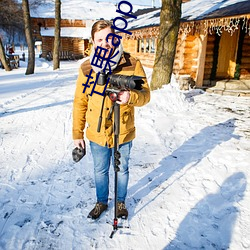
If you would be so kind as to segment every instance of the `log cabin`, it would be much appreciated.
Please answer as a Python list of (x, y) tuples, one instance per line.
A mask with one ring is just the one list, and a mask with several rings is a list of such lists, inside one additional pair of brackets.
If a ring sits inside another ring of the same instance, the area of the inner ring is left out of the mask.
[[(60, 60), (75, 59), (80, 59), (89, 54), (88, 53), (90, 28), (92, 25), (92, 20), (75, 20), (61, 19), (61, 29), (60, 52)], [(49, 60), (52, 60), (52, 56), (54, 43), (54, 28), (55, 18), (32, 18), (33, 36), (35, 41), (41, 41), (41, 54), (40, 56)]]
[[(81, 1), (83, 0), (74, 0), (70, 1), (66, 0), (61, 0), (61, 23), (60, 58), (63, 59), (79, 59), (89, 54), (91, 45), (90, 32), (93, 22), (101, 18), (108, 19), (114, 18), (116, 15), (116, 6), (114, 3), (104, 2), (100, 2), (89, 0)], [(31, 9), (31, 21), (33, 33), (34, 42), (41, 41), (41, 57), (51, 59), (53, 48), (54, 40), (55, 8), (55, 3), (52, 1), (47, 1), (35, 8)]]
[[(250, 89), (250, 0), (232, 0), (228, 1), (220, 0), (183, 0), (182, 7), (182, 14), (178, 37), (175, 57), (173, 71), (177, 78), (186, 79), (193, 85), (200, 88), (208, 88), (214, 86), (220, 80), (237, 79), (241, 81), (245, 81), (243, 85)], [(62, 16), (61, 27), (61, 59), (77, 59), (88, 55), (91, 47), (90, 32), (90, 28), (93, 22), (90, 17), (110, 19), (116, 16), (116, 6), (109, 3), (110, 11), (103, 11), (100, 15), (94, 14), (95, 8), (90, 11), (91, 15), (84, 14), (82, 9), (80, 13), (65, 4), (66, 0), (61, 6), (66, 9), (61, 11), (68, 14)], [(127, 19), (128, 23), (126, 29), (133, 33), (130, 36), (124, 33), (120, 33), (125, 51), (129, 52), (134, 56), (140, 59), (144, 66), (153, 68), (159, 32), (160, 16), (161, 8), (146, 8), (138, 10), (132, 14), (137, 15), (137, 19)], [(41, 10), (36, 12), (40, 14), (32, 14), (33, 33), (34, 41), (42, 41), (42, 57), (49, 59), (53, 50), (54, 32), (54, 25), (53, 10), (49, 16), (47, 10), (45, 16)], [(79, 9), (75, 0), (67, 4), (74, 4)], [(103, 3), (101, 3), (103, 9), (108, 7)], [(104, 13), (108, 13), (107, 18)]]
[[(233, 1), (209, 1), (193, 0), (182, 2), (182, 14), (173, 69), (173, 73), (178, 77), (188, 77), (195, 86), (201, 88), (206, 88), (214, 86), (220, 80), (227, 80), (232, 79), (245, 80), (248, 84), (247, 90), (250, 89), (250, 51), (250, 1), (243, 0)], [(153, 67), (159, 31), (160, 17), (161, 8), (142, 9), (134, 13), (138, 19), (128, 19), (128, 24), (127, 28), (133, 35), (121, 33), (124, 49), (141, 60), (144, 66)]]

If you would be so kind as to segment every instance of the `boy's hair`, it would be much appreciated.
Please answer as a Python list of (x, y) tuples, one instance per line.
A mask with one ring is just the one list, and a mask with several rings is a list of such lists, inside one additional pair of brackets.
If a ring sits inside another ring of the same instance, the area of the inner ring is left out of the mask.
[(92, 27), (91, 34), (92, 41), (94, 41), (94, 34), (99, 31), (108, 27), (110, 27), (111, 28), (111, 32), (114, 33), (115, 33), (114, 29), (110, 26), (112, 26), (112, 22), (111, 22), (107, 20), (100, 20), (96, 22), (95, 22)]

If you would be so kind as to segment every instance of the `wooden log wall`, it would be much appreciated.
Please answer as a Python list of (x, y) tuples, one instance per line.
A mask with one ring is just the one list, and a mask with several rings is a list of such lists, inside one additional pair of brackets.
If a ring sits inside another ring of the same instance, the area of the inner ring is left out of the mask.
[(240, 79), (250, 79), (250, 36), (246, 34), (244, 38), (242, 49), (242, 56), (240, 68)]
[(194, 35), (188, 35), (183, 37), (183, 35), (179, 35), (178, 37), (176, 51), (174, 65), (173, 69), (173, 73), (177, 75), (177, 76), (182, 75), (189, 75), (192, 79), (196, 79), (197, 69), (197, 61), (199, 50), (198, 41), (198, 37)]
[(74, 54), (75, 55), (79, 55), (77, 56), (83, 55), (84, 57), (84, 53), (87, 48), (88, 48), (89, 42), (87, 39), (84, 40), (76, 38), (74, 39), (73, 40), (73, 50), (72, 50)]
[[(55, 22), (54, 18), (31, 18), (32, 25), (34, 29), (39, 29), (39, 26), (44, 28), (53, 27), (54, 27), (55, 23)], [(86, 21), (84, 20), (78, 20), (62, 19), (61, 22), (61, 27), (86, 27)]]
[(181, 35), (179, 35), (177, 41), (175, 57), (173, 68), (173, 73), (177, 75), (179, 74), (179, 72), (183, 67), (184, 60), (183, 55), (185, 54), (181, 53), (184, 51), (185, 41), (185, 36)]
[(48, 52), (52, 52), (53, 50), (53, 48), (54, 38), (50, 37), (42, 37), (42, 57), (45, 58), (46, 58), (46, 57), (48, 53)]
[[(68, 51), (72, 53), (77, 57), (75, 58), (81, 58), (84, 56), (84, 52), (88, 46), (88, 40), (84, 40), (76, 38), (61, 38), (60, 52), (61, 51)], [(42, 37), (42, 57), (45, 59), (48, 53), (53, 51), (54, 41), (54, 37)]]
[(197, 66), (197, 61), (199, 50), (198, 41), (198, 37), (194, 35), (189, 35), (191, 36), (187, 36), (185, 44), (184, 59), (184, 63), (182, 71), (181, 70), (180, 74), (186, 74), (190, 75), (191, 78), (194, 79), (196, 78)]
[(123, 50), (130, 53), (134, 55), (135, 53), (136, 55), (137, 45), (137, 40), (131, 40), (133, 39), (123, 40), (125, 39), (122, 40)]
[(142, 54), (144, 53), (139, 54), (141, 53), (137, 53), (134, 55), (133, 56), (139, 59), (144, 66), (149, 68), (153, 68), (154, 65), (155, 55), (153, 52), (152, 54), (148, 53)]
[(68, 51), (73, 52), (73, 39), (69, 38), (61, 38), (60, 51)]
[[(140, 49), (141, 43), (146, 43), (146, 38), (141, 38), (143, 39), (129, 39), (125, 40), (125, 39), (122, 40), (123, 46), (124, 51), (131, 53), (131, 55), (140, 60), (142, 64), (146, 67), (152, 68), (154, 64), (155, 54), (156, 53), (152, 53), (149, 51), (141, 51)], [(155, 39), (155, 42), (157, 42), (157, 39)]]
[(214, 50), (215, 44), (215, 34), (212, 35), (208, 34), (207, 41), (206, 57), (205, 61), (204, 76), (203, 80), (208, 83), (205, 85), (209, 84), (210, 79), (212, 71), (213, 65)]
[[(176, 54), (174, 62), (173, 73), (179, 75), (190, 75), (194, 79), (196, 78), (197, 68), (197, 60), (199, 49), (198, 45), (197, 36), (193, 35), (184, 36), (183, 34), (179, 34), (177, 42)], [(157, 38), (152, 37), (150, 34), (145, 34), (144, 32), (143, 36), (138, 37), (135, 39), (130, 39), (123, 37), (122, 41), (124, 50), (130, 53), (135, 57), (138, 58), (145, 67), (153, 68), (154, 64), (155, 57), (155, 53), (157, 48)], [(155, 47), (155, 51), (150, 51), (145, 49), (147, 44), (152, 42), (152, 39), (154, 39)], [(144, 44), (143, 49), (141, 49), (141, 44)], [(138, 33), (139, 35), (139, 31), (135, 31)]]

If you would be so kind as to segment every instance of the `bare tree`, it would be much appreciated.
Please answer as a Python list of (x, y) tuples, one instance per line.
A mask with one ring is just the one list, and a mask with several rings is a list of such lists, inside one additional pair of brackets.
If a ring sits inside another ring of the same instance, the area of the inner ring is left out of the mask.
[(0, 28), (2, 29), (10, 35), (18, 32), (19, 33), (23, 28), (22, 24), (23, 22), (23, 18), (21, 4), (16, 0), (0, 0), (0, 20), (1, 20), (0, 24)]
[(6, 71), (10, 71), (11, 69), (6, 59), (5, 51), (4, 50), (4, 45), (3, 47), (1, 36), (0, 38), (0, 59), (1, 63)]
[(11, 69), (6, 58), (6, 54), (4, 47), (4, 43), (14, 43), (14, 38), (16, 34), (21, 34), (23, 29), (22, 23), (23, 25), (22, 12), (21, 5), (15, 0), (0, 0), (0, 29), (2, 29), (4, 35), (0, 37), (0, 60), (2, 65), (5, 69), (6, 71), (10, 71)]
[(26, 39), (28, 47), (28, 63), (25, 75), (33, 74), (34, 73), (35, 63), (35, 54), (34, 43), (32, 35), (31, 23), (30, 18), (29, 1), (27, 0), (22, 0), (22, 4), (24, 21), (25, 31)]
[(54, 41), (53, 58), (53, 70), (60, 68), (60, 60), (59, 56), (60, 40), (61, 16), (61, 0), (55, 0), (55, 26)]
[(170, 83), (174, 60), (179, 27), (181, 14), (181, 6), (182, 0), (162, 0), (162, 5), (160, 17), (160, 28), (158, 41), (155, 61), (153, 71), (151, 85), (150, 85), (152, 90), (159, 88), (164, 84)]

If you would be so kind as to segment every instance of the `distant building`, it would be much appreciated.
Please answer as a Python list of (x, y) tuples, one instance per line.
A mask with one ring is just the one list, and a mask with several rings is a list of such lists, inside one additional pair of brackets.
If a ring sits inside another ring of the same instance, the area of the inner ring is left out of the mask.
[[(69, 1), (67, 0), (62, 0), (61, 9), (61, 33), (60, 56), (61, 59), (67, 59), (73, 57), (77, 59), (81, 58), (89, 54), (91, 42), (91, 28), (94, 21), (101, 18), (110, 19), (116, 16), (116, 5), (110, 3), (90, 1), (74, 0)], [(54, 40), (54, 33), (55, 15), (54, 11), (55, 7), (53, 2), (49, 1), (32, 10), (31, 11), (31, 19), (33, 31), (33, 35), (35, 42), (39, 41), (42, 42), (41, 47), (42, 52), (41, 57), (46, 58), (51, 58), (53, 50)]]
[[(105, 19), (110, 20), (118, 16), (117, 9), (117, 4), (106, 2), (101, 2), (90, 0), (81, 1), (83, 0), (61, 0), (61, 34), (60, 57), (62, 59), (68, 59), (72, 54), (74, 58), (78, 59), (83, 57), (89, 55), (91, 48), (91, 29), (93, 22), (99, 19)], [(55, 4), (51, 0), (44, 3), (38, 6), (38, 8), (31, 10), (31, 18), (33, 30), (33, 35), (35, 42), (42, 42), (41, 47), (42, 54), (40, 55), (44, 58), (51, 58), (53, 50), (54, 40)], [(133, 5), (133, 9), (135, 10), (139, 8), (137, 5)]]
[[(81, 20), (73, 20), (61, 19), (61, 35), (60, 48), (61, 56), (60, 54), (61, 59), (68, 59), (72, 55), (77, 59), (83, 58), (88, 52), (89, 43), (90, 35), (90, 27), (94, 21), (89, 20), (85, 21)], [(52, 55), (54, 43), (54, 26), (55, 18), (32, 18), (33, 32), (33, 36), (36, 42), (39, 41), (41, 42), (41, 57), (46, 58)]]

